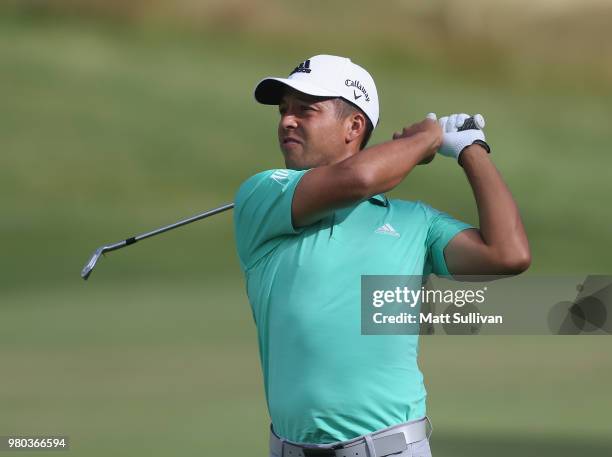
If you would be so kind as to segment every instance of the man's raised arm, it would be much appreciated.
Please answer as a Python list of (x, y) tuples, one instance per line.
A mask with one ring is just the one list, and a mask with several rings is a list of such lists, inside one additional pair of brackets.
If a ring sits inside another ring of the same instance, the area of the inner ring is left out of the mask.
[(316, 222), (333, 210), (347, 206), (377, 194), (389, 191), (399, 184), (417, 164), (431, 162), (442, 140), (442, 132), (438, 123), (431, 119), (425, 119), (404, 129), (401, 133), (394, 134), (394, 139), (365, 149), (337, 163), (314, 168), (305, 174), (296, 188), (292, 204), (292, 217), (294, 227), (302, 227)]
[(444, 255), (449, 272), (453, 275), (497, 275), (518, 274), (526, 270), (531, 262), (531, 254), (527, 238), (518, 208), (511, 193), (500, 174), (489, 157), (488, 146), (484, 141), (484, 134), (480, 131), (471, 130), (463, 132), (457, 132), (457, 126), (462, 124), (467, 115), (463, 114), (440, 119), (441, 125), (445, 133), (443, 143), (439, 152), (444, 155), (457, 158), (459, 163), (463, 167), (474, 194), (478, 210), (480, 229), (463, 230), (449, 242), (444, 251)]

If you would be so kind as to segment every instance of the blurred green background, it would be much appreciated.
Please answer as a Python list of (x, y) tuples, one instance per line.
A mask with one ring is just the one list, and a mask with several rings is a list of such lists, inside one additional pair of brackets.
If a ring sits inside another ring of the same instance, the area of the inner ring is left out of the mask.
[[(486, 2), (481, 0), (412, 2), (169, 1), (10, 1), (0, 5), (0, 166), (2, 259), (0, 269), (0, 435), (62, 434), (71, 437), (71, 456), (266, 455), (268, 423), (254, 328), (234, 248), (231, 213), (225, 213), (102, 258), (87, 284), (79, 278), (80, 269), (96, 246), (120, 240), (232, 200), (239, 183), (256, 171), (283, 166), (275, 139), (276, 110), (253, 103), (252, 88), (263, 76), (287, 74), (299, 61), (319, 53), (346, 55), (371, 71), (381, 97), (381, 123), (372, 140), (377, 143), (429, 112), (482, 112), (495, 159), (521, 207), (533, 251), (532, 274), (609, 274), (612, 243), (610, 125), (612, 117), (612, 38), (608, 28), (612, 10), (605, 1)], [(611, 339), (604, 337), (423, 337), (420, 362), (429, 390), (429, 413), (436, 427), (431, 443), (435, 456), (604, 455), (612, 451)], [(421, 199), (468, 222), (478, 223), (471, 192), (457, 165), (439, 158), (411, 174), (391, 195), (396, 198)]]

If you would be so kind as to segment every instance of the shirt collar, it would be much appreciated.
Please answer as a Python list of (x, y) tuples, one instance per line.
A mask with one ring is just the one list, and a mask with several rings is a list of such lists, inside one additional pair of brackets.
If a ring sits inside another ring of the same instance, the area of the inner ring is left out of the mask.
[(373, 196), (368, 199), (369, 202), (375, 205), (387, 207), (388, 205), (388, 201), (385, 195), (383, 194), (378, 194)]

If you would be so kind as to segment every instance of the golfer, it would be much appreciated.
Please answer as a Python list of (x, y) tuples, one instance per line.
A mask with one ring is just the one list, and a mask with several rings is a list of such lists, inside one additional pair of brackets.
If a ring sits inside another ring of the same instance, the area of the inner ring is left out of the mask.
[[(268, 408), (271, 419), (270, 457), (329, 456), (430, 456), (423, 377), (417, 365), (418, 335), (361, 336), (360, 287), (362, 275), (420, 275), (519, 274), (530, 265), (530, 250), (519, 212), (511, 194), (493, 163), (482, 129), (457, 131), (468, 116), (460, 113), (436, 120), (433, 114), (393, 135), (392, 140), (366, 148), (371, 133), (380, 120), (376, 85), (368, 72), (343, 56), (317, 55), (299, 64), (287, 78), (265, 78), (256, 86), (254, 96), (259, 103), (279, 106), (278, 139), (286, 167), (262, 172), (247, 179), (236, 193), (234, 218), (237, 249), (256, 326)], [(418, 201), (390, 200), (384, 195), (405, 179), (416, 165), (429, 163), (439, 153), (458, 161), (457, 173), (463, 170), (474, 193), (479, 215), (478, 229)]]

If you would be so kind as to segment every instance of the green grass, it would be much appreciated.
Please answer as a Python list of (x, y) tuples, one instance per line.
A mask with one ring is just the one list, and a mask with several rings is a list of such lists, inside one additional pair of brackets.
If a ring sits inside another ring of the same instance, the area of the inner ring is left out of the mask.
[[(200, 451), (210, 455), (265, 455), (267, 419), (254, 330), (233, 244), (231, 217), (229, 212), (106, 256), (86, 284), (77, 275), (93, 249), (231, 200), (239, 183), (253, 172), (282, 165), (275, 141), (276, 110), (256, 105), (251, 99), (254, 83), (267, 74), (285, 74), (300, 58), (323, 51), (306, 43), (269, 46), (271, 37), (245, 39), (239, 36), (154, 31), (74, 21), (34, 21), (3, 19), (0, 25), (0, 186), (2, 258), (0, 265), (0, 434), (61, 433), (72, 437), (72, 455), (183, 455)], [(381, 95), (382, 122), (372, 141), (378, 142), (430, 111), (445, 113), (460, 109), (485, 113), (494, 157), (522, 208), (534, 255), (534, 273), (609, 273), (612, 217), (609, 208), (611, 156), (609, 150), (610, 92), (582, 92), (542, 86), (503, 85), (499, 80), (469, 79), (470, 71), (367, 48), (355, 46), (341, 49), (373, 72)], [(421, 364), (427, 380), (430, 412), (436, 427), (433, 444), (439, 455), (504, 455), (514, 449), (518, 455), (602, 455), (609, 448), (611, 345), (606, 337), (486, 338), (423, 338)], [(440, 158), (414, 172), (392, 193), (393, 197), (420, 199), (473, 223), (478, 222), (470, 190), (458, 166)], [(239, 439), (233, 430), (237, 423), (242, 427)]]
[[(0, 328), (0, 359), (4, 367), (0, 401), (3, 406), (0, 427), (3, 434), (69, 434), (74, 455), (184, 455), (205, 449), (212, 455), (265, 455), (267, 417), (260, 374), (254, 327), (240, 281), (190, 281), (118, 283), (92, 282), (85, 287), (79, 283), (34, 291), (9, 294), (3, 307)], [(437, 428), (432, 442), (443, 455), (462, 455), (475, 446), (483, 452), (507, 441), (509, 449), (528, 450), (532, 445), (542, 454), (568, 456), (582, 448), (582, 455), (595, 455), (610, 444), (608, 412), (612, 406), (609, 390), (612, 369), (606, 337), (521, 337), (424, 337), (422, 342), (421, 363), (429, 390), (429, 412)], [(232, 434), (237, 423), (243, 431), (239, 440)]]
[(74, 455), (140, 454), (146, 452), (152, 455), (184, 454), (209, 447), (219, 450), (232, 425), (239, 418), (248, 431), (243, 440), (229, 444), (230, 455), (248, 449), (249, 443), (263, 443), (265, 412), (254, 329), (249, 309), (239, 284), (203, 281), (194, 283), (108, 285), (90, 284), (88, 288), (76, 282), (73, 286), (10, 295), (2, 310), (0, 357), (4, 366), (0, 403), (3, 407), (0, 423), (1, 433), (53, 433), (70, 435)]

